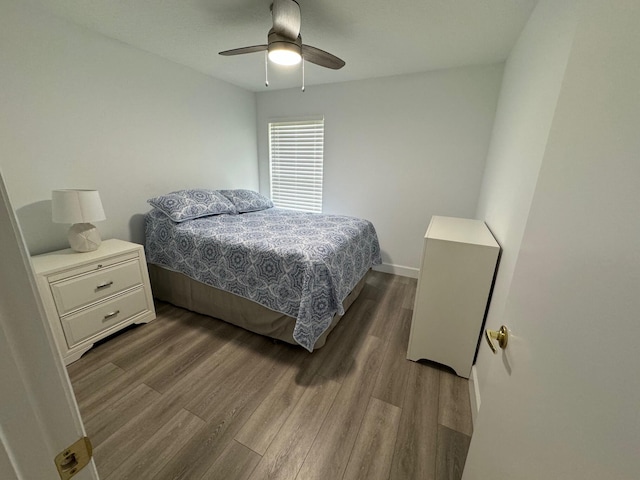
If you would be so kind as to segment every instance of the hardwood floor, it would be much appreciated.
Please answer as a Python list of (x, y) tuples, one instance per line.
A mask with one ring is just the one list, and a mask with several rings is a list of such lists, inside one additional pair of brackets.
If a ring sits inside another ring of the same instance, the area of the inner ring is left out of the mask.
[(460, 479), (472, 431), (467, 381), (433, 364), (411, 362), (405, 359), (416, 286), (416, 280), (370, 271), (363, 292), (328, 338), (327, 345), (311, 354), (301, 348), (273, 341), (217, 320), (162, 303), (157, 304), (157, 319), (149, 324), (132, 327), (94, 347), (68, 369), (87, 432), (93, 442), (96, 465), (102, 479), (197, 479), (396, 480)]

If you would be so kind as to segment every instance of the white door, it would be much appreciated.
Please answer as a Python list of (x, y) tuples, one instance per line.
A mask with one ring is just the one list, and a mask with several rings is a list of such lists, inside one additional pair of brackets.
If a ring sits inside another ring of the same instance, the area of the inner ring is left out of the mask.
[[(28, 254), (5, 188), (4, 182), (0, 174), (0, 407), (0, 438), (2, 446), (0, 450), (0, 477), (4, 479), (52, 479), (59, 478), (54, 462), (55, 456), (84, 435), (84, 429), (65, 368), (53, 342), (36, 289)], [(93, 461), (73, 478), (81, 479), (98, 479)]]
[(463, 480), (538, 480), (543, 479), (620, 480), (640, 478), (640, 266), (640, 27), (640, 4), (636, 2), (585, 2), (579, 21), (504, 314), (504, 322), (512, 331), (507, 349), (494, 358), (465, 467)]

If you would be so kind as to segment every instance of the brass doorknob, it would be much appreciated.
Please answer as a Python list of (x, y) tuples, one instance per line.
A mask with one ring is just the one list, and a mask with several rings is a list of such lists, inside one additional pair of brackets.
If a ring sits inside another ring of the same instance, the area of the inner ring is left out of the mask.
[(496, 339), (500, 348), (505, 349), (507, 345), (508, 341), (508, 330), (506, 326), (502, 325), (498, 331), (486, 329), (485, 333), (485, 337), (493, 353), (497, 355), (497, 349), (494, 343), (493, 344), (493, 339)]

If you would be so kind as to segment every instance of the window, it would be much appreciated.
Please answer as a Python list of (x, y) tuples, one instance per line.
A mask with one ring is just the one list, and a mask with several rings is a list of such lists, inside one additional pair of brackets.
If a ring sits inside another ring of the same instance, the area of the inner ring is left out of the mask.
[(271, 194), (272, 200), (276, 206), (298, 210), (316, 212), (322, 212), (323, 145), (324, 141), (324, 119), (315, 119), (313, 120), (269, 123), (269, 143)]

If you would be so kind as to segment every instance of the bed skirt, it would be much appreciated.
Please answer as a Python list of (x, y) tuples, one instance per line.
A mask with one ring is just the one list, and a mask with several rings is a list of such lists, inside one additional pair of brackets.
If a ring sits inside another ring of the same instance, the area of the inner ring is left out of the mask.
[[(255, 302), (194, 280), (183, 274), (160, 267), (154, 264), (148, 264), (149, 273), (153, 295), (156, 299), (202, 314), (220, 319), (250, 331), (296, 345), (298, 344), (293, 338), (293, 332), (295, 324), (295, 318), (267, 308)], [(362, 291), (365, 281), (366, 274), (343, 302), (345, 313)], [(342, 316), (335, 315), (330, 326), (315, 343), (314, 349), (322, 347), (325, 343), (328, 335), (338, 322)]]

